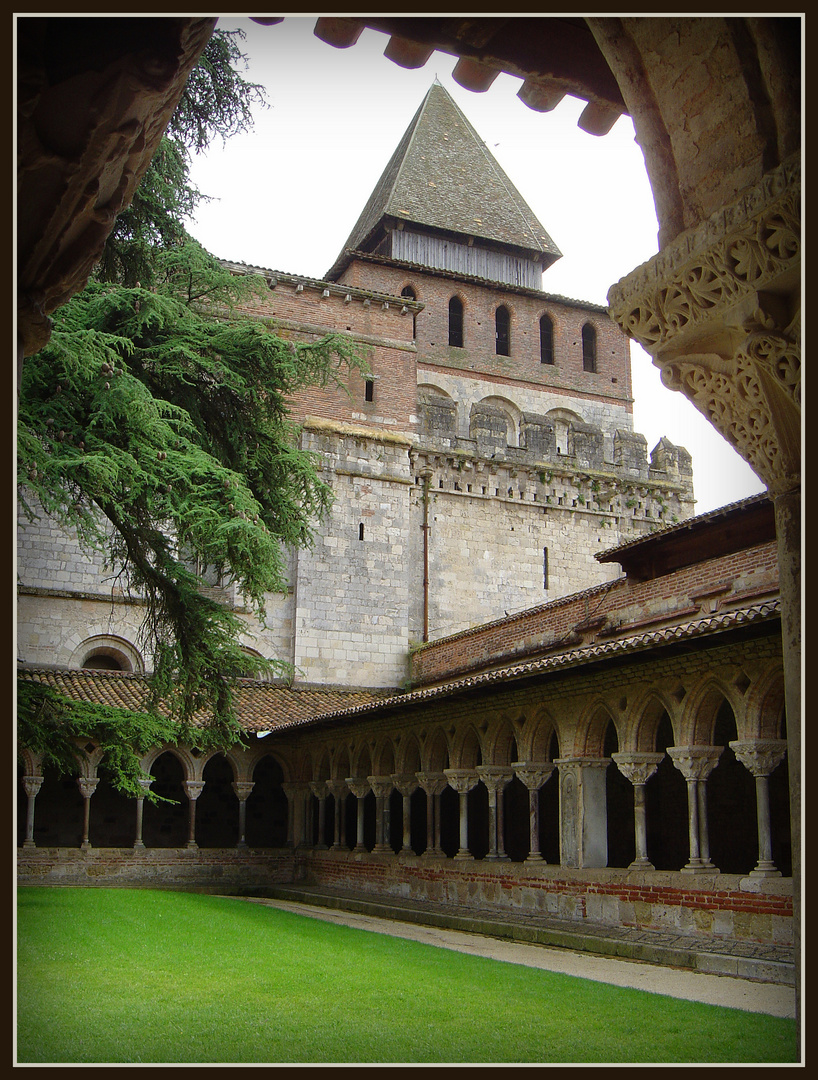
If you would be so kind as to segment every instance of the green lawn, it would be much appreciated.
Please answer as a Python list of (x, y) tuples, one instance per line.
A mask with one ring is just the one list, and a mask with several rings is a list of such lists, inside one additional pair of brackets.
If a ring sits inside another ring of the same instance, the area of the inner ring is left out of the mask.
[(236, 899), (157, 890), (101, 889), (55, 889), (27, 887), (18, 890), (17, 1014), (19, 1063), (357, 1063), (795, 1062), (795, 1021), (678, 1000), (496, 961), (328, 923)]

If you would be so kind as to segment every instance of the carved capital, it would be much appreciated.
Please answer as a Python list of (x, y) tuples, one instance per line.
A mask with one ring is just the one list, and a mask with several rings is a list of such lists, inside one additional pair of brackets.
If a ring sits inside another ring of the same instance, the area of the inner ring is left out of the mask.
[(205, 786), (203, 781), (183, 781), (183, 787), (189, 800), (194, 802), (200, 796)]
[(44, 780), (43, 776), (26, 775), (22, 779), (23, 788), (28, 798), (35, 797), (38, 793)]
[(728, 744), (734, 751), (738, 760), (748, 769), (754, 777), (763, 776), (769, 776), (782, 761), (787, 749), (787, 740), (757, 740), (753, 739), (732, 741)]
[(319, 801), (325, 799), (329, 793), (329, 785), (327, 781), (309, 781), (309, 787), (312, 793)]
[(327, 782), (327, 789), (329, 793), (333, 795), (336, 800), (343, 798), (347, 793), (349, 789), (347, 781), (331, 780)]
[(348, 788), (357, 799), (364, 799), (371, 789), (371, 786), (368, 779), (364, 778), (347, 777), (345, 782)]
[(665, 756), (664, 753), (622, 753), (612, 753), (612, 758), (620, 772), (634, 785), (644, 785), (654, 773)]
[(498, 766), (477, 766), (477, 772), (488, 790), (502, 791), (513, 779), (514, 773), (511, 768), (505, 768)]
[(609, 291), (610, 311), (616, 322), (651, 354), (666, 386), (684, 393), (772, 490), (792, 490), (800, 483), (800, 160), (797, 156), (777, 168), (735, 202), (680, 237)]
[(445, 773), (428, 773), (418, 772), (417, 777), (420, 785), (427, 795), (440, 795), (448, 783), (448, 779)]
[(254, 782), (248, 781), (233, 781), (231, 785), (239, 801), (244, 802), (250, 795), (254, 787)]
[(407, 797), (412, 795), (419, 785), (419, 782), (416, 774), (393, 774), (391, 779), (394, 786), (402, 796)]
[(394, 786), (391, 776), (368, 776), (367, 780), (371, 789), (377, 798), (388, 798), (393, 790)]
[(446, 769), (444, 771), (448, 784), (459, 794), (464, 794), (471, 790), (479, 781), (480, 777), (475, 769)]
[(81, 794), (84, 799), (90, 799), (94, 792), (99, 782), (98, 778), (78, 777), (77, 780), (77, 784)]
[(555, 769), (555, 765), (550, 763), (513, 762), (514, 773), (529, 790), (538, 790), (547, 780)]
[(705, 780), (716, 766), (724, 748), (719, 746), (692, 746), (667, 747), (667, 752), (674, 764), (682, 773), (686, 780)]

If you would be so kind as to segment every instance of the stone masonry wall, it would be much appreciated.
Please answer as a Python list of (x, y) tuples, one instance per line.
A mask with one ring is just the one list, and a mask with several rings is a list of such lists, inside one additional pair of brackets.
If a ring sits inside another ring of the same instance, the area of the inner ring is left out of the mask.
[(523, 612), (511, 620), (504, 620), (434, 642), (412, 652), (412, 683), (424, 685), (467, 671), (548, 650), (549, 645), (570, 635), (583, 635), (579, 628), (588, 622), (588, 640), (643, 630), (712, 614), (721, 608), (748, 605), (777, 593), (778, 577), (776, 545), (772, 542), (680, 570), (649, 582), (633, 582), (623, 578), (604, 589), (600, 587)]
[(405, 680), (408, 637), (409, 578), (407, 568), (409, 536), (409, 507), (408, 442), (403, 438), (385, 435), (378, 439), (365, 430), (339, 429), (327, 424), (304, 430), (304, 446), (322, 456), (325, 478), (333, 484), (334, 500), (330, 515), (318, 528), (314, 547), (297, 553), (295, 662), (301, 681), (335, 685), (394, 686)]

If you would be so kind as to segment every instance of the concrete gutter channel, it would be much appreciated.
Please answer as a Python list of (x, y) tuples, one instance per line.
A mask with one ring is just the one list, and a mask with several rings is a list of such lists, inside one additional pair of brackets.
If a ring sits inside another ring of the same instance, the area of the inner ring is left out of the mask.
[(459, 907), (445, 911), (402, 898), (376, 899), (363, 894), (343, 893), (307, 886), (279, 886), (260, 889), (241, 889), (237, 895), (250, 899), (278, 900), (435, 928), (484, 935), (489, 938), (553, 947), (596, 956), (613, 958), (791, 987), (796, 983), (792, 948), (785, 945), (713, 939), (660, 931), (614, 927), (596, 923), (577, 924), (572, 922), (528, 914), (498, 913)]

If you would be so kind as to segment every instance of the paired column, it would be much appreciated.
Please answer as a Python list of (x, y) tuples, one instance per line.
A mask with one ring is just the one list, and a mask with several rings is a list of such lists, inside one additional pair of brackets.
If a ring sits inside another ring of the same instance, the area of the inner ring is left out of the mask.
[(338, 850), (342, 847), (343, 839), (343, 834), (345, 830), (343, 808), (343, 800), (347, 793), (348, 789), (347, 783), (340, 781), (329, 781), (327, 785), (329, 793), (333, 795), (334, 799), (334, 837), (332, 846), (332, 850)]
[(427, 841), (424, 856), (433, 857), (444, 855), (440, 843), (440, 797), (448, 782), (446, 773), (427, 773), (417, 772), (418, 783), (427, 795)]
[(772, 842), (770, 822), (769, 793), (769, 776), (781, 762), (787, 750), (787, 742), (783, 740), (739, 740), (730, 742), (730, 746), (734, 751), (738, 760), (748, 769), (755, 778), (757, 807), (758, 851), (758, 861), (754, 870), (750, 872), (750, 877), (774, 877), (781, 876), (772, 858)]
[(540, 849), (539, 820), (539, 789), (550, 777), (555, 767), (552, 763), (537, 763), (515, 762), (512, 767), (517, 776), (529, 791), (529, 830), (530, 838), (529, 853), (525, 862), (544, 862)]
[(468, 792), (478, 783), (480, 778), (476, 770), (462, 769), (446, 769), (444, 773), (449, 784), (457, 793), (459, 797), (459, 848), (454, 858), (458, 860), (470, 860), (474, 858), (468, 847)]
[(288, 803), (287, 845), (293, 849), (300, 845), (306, 839), (305, 820), (305, 810), (306, 796), (309, 789), (306, 782), (299, 781), (282, 783), (282, 789), (287, 797)]
[(656, 770), (664, 757), (664, 753), (622, 753), (613, 753), (612, 757), (619, 771), (634, 785), (634, 818), (635, 840), (635, 858), (628, 868), (636, 870), (651, 870), (656, 869), (648, 858), (645, 795), (645, 785)]
[(477, 772), (487, 788), (489, 796), (489, 851), (485, 858), (489, 860), (507, 860), (508, 856), (504, 851), (503, 791), (514, 776), (513, 770), (496, 766), (477, 766)]
[(33, 836), (34, 824), (35, 800), (44, 780), (44, 776), (27, 775), (22, 778), (23, 785), (27, 798), (26, 825), (26, 832), (23, 844), (23, 848), (32, 848), (36, 846)]
[(198, 848), (195, 838), (195, 819), (196, 801), (201, 794), (204, 787), (204, 781), (183, 781), (183, 787), (189, 800), (189, 835), (186, 847), (193, 850)]
[(723, 747), (707, 746), (667, 747), (667, 752), (674, 764), (682, 773), (687, 783), (689, 823), (689, 862), (682, 869), (682, 873), (718, 873), (718, 868), (713, 865), (710, 858), (706, 798), (706, 782), (723, 751)]
[(376, 799), (376, 840), (373, 852), (385, 853), (393, 851), (389, 842), (390, 828), (390, 811), (389, 802), (394, 785), (391, 776), (369, 776), (367, 779)]
[(239, 836), (237, 844), (238, 848), (247, 848), (246, 835), (246, 802), (254, 787), (254, 782), (250, 781), (233, 781), (231, 785), (237, 797), (239, 805)]
[(367, 850), (364, 843), (364, 800), (370, 789), (370, 784), (368, 779), (363, 779), (350, 777), (346, 779), (346, 784), (357, 800), (357, 833), (356, 844), (352, 851), (359, 852), (363, 852)]
[(412, 853), (411, 842), (411, 798), (419, 784), (416, 774), (393, 774), (391, 779), (394, 786), (402, 796), (402, 844), (401, 853), (406, 854)]
[(309, 786), (311, 791), (318, 801), (318, 816), (317, 839), (315, 846), (316, 850), (324, 850), (328, 847), (325, 842), (325, 832), (326, 824), (325, 820), (326, 812), (326, 799), (329, 794), (329, 784), (325, 781), (310, 781)]

